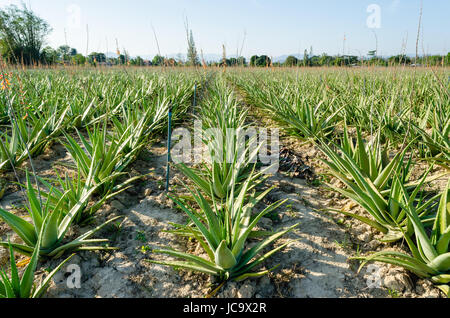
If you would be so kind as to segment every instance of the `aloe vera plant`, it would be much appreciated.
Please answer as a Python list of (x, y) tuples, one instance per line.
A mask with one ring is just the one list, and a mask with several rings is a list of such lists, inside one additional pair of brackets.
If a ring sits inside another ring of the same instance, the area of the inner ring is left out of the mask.
[[(360, 128), (356, 128), (356, 142), (355, 144), (350, 136), (346, 122), (344, 125), (344, 134), (341, 143), (342, 151), (349, 155), (350, 155), (364, 174), (369, 177), (372, 182), (375, 182), (377, 178), (381, 175), (389, 164), (388, 153), (388, 145), (382, 147), (380, 140), (380, 132), (376, 135), (371, 143), (365, 143), (362, 137)], [(399, 157), (396, 164), (398, 168), (401, 158)], [(345, 169), (341, 169), (340, 172), (345, 173)]]
[(413, 125), (413, 129), (415, 132), (415, 134), (420, 136), (424, 145), (428, 150), (428, 155), (434, 158), (435, 161), (442, 164), (445, 168), (450, 169), (450, 114), (447, 119), (442, 121), (438, 121), (437, 114), (435, 114), (434, 119), (432, 123), (431, 131), (427, 132), (426, 130), (421, 128), (417, 125)]
[[(247, 109), (239, 103), (233, 91), (227, 85), (223, 79), (218, 79), (208, 91), (209, 97), (206, 102), (198, 107), (198, 114), (197, 118), (202, 120), (204, 132), (202, 140), (203, 144), (207, 149), (205, 161), (199, 167), (191, 168), (182, 162), (176, 166), (185, 176), (189, 178), (198, 189), (204, 193), (209, 194), (211, 185), (216, 199), (221, 200), (229, 197), (233, 183), (236, 187), (235, 194), (239, 190), (243, 183), (249, 176), (252, 171), (259, 149), (263, 145), (257, 146), (257, 136), (253, 135), (246, 139), (245, 132), (248, 127), (245, 123), (247, 116)], [(262, 172), (252, 176), (252, 187), (263, 181)]]
[(10, 136), (7, 131), (6, 131), (0, 135), (0, 171), (8, 171), (15, 167), (20, 166), (28, 157), (28, 152), (32, 157), (42, 153), (50, 139), (45, 130), (47, 123), (39, 120), (33, 121), (31, 126), (25, 118), (16, 118), (17, 120), (12, 124)]
[[(108, 137), (107, 132), (106, 123), (102, 131), (99, 125), (95, 125), (92, 132), (88, 129), (89, 141), (78, 131), (78, 135), (83, 145), (79, 145), (74, 138), (67, 134), (65, 134), (67, 142), (63, 144), (69, 152), (76, 163), (78, 170), (85, 179), (91, 174), (93, 179), (94, 184), (98, 185), (97, 190), (103, 197), (128, 187), (128, 185), (141, 177), (130, 178), (117, 186), (116, 182), (119, 177), (126, 174), (125, 170), (134, 159), (135, 154), (139, 150), (141, 146), (133, 149), (125, 153), (124, 152), (133, 136), (129, 136), (125, 133), (117, 140)], [(92, 172), (92, 167), (96, 168)], [(131, 130), (130, 126), (127, 131)]]
[(182, 162), (176, 166), (183, 174), (191, 180), (196, 187), (204, 193), (209, 193), (211, 185), (212, 187), (214, 196), (219, 200), (225, 199), (231, 192), (233, 184), (236, 188), (236, 194), (251, 174), (252, 184), (252, 188), (263, 181), (266, 176), (263, 175), (264, 170), (252, 175), (252, 170), (254, 167), (253, 160), (257, 154), (259, 148), (252, 148), (247, 145), (252, 142), (252, 138), (246, 143), (239, 144), (239, 137), (227, 135), (228, 136), (217, 136), (209, 140), (208, 146), (209, 164), (205, 163), (198, 168), (191, 168)]
[[(209, 274), (217, 277), (223, 281), (233, 280), (240, 281), (248, 278), (266, 275), (271, 269), (258, 272), (251, 271), (277, 252), (286, 247), (290, 242), (285, 243), (270, 251), (263, 253), (264, 249), (272, 243), (294, 229), (298, 224), (269, 236), (251, 248), (246, 248), (247, 241), (261, 218), (282, 205), (286, 201), (279, 201), (269, 206), (252, 218), (252, 209), (270, 192), (271, 188), (258, 196), (248, 192), (251, 181), (250, 177), (236, 198), (232, 193), (225, 204), (218, 204), (214, 199), (212, 204), (198, 191), (192, 194), (201, 211), (199, 214), (194, 208), (185, 205), (178, 199), (171, 197), (174, 202), (187, 214), (192, 224), (184, 227), (184, 232), (190, 232), (191, 236), (196, 239), (208, 256), (208, 259), (170, 249), (154, 250), (153, 253), (160, 253), (169, 255), (184, 260), (182, 261), (159, 261), (151, 260), (150, 262)], [(209, 196), (214, 197), (211, 189)]]
[(74, 253), (66, 259), (47, 275), (43, 282), (38, 286), (33, 286), (35, 274), (39, 258), (39, 253), (42, 236), (40, 235), (35, 249), (31, 257), (27, 268), (20, 279), (18, 271), (15, 261), (14, 251), (11, 245), (9, 245), (10, 257), (10, 278), (5, 271), (0, 271), (0, 299), (5, 298), (39, 298), (43, 296), (47, 290), (51, 282), (51, 280), (54, 276), (74, 255)]
[(124, 155), (133, 154), (133, 156), (137, 156), (141, 149), (143, 148), (151, 130), (149, 127), (151, 121), (150, 110), (144, 111), (138, 108), (132, 110), (128, 108), (123, 110), (123, 122), (116, 116), (112, 117), (112, 122), (114, 126), (115, 139), (119, 140), (122, 136), (126, 135), (130, 138), (126, 138), (127, 144), (122, 150)]
[[(407, 220), (406, 213), (399, 203), (401, 196), (401, 189), (406, 185), (415, 200), (419, 194), (416, 190), (420, 189), (425, 179), (421, 178), (421, 182), (407, 183), (410, 162), (403, 167), (404, 158), (407, 148), (402, 152), (398, 153), (384, 169), (379, 169), (376, 164), (377, 160), (375, 155), (374, 159), (369, 160), (365, 151), (361, 145), (355, 159), (340, 147), (336, 146), (340, 150), (339, 154), (326, 143), (322, 142), (319, 147), (328, 157), (330, 161), (322, 160), (329, 168), (331, 174), (345, 184), (346, 189), (328, 185), (335, 191), (354, 201), (366, 210), (373, 219), (345, 211), (329, 209), (357, 219), (376, 229), (384, 234), (383, 242), (393, 242), (402, 239), (403, 235), (402, 229), (407, 226)], [(427, 215), (427, 209), (431, 201), (424, 203), (419, 201), (421, 216), (424, 220)]]
[(276, 120), (287, 125), (289, 131), (303, 138), (316, 138), (319, 136), (325, 138), (333, 132), (339, 114), (343, 108), (335, 109), (334, 101), (330, 101), (327, 104), (323, 101), (317, 101), (314, 105), (314, 101), (310, 100), (306, 97), (301, 95), (299, 91), (295, 92), (287, 89), (281, 96), (275, 93), (268, 91), (268, 99), (260, 104), (261, 108), (272, 113)]
[[(39, 182), (47, 188), (47, 191), (41, 191), (41, 195), (47, 199), (53, 208), (60, 204), (62, 211), (69, 211), (80, 202), (83, 197), (92, 190), (101, 187), (104, 182), (108, 182), (108, 179), (103, 180), (103, 182), (96, 185), (92, 178), (85, 180), (81, 177), (81, 173), (77, 173), (76, 177), (72, 178), (66, 173), (63, 179), (55, 169), (56, 178), (48, 180), (38, 177)], [(95, 213), (101, 208), (104, 203), (127, 189), (126, 187), (116, 192), (111, 193), (100, 198), (93, 205), (89, 205), (87, 201), (82, 205), (79, 212), (74, 219), (74, 224), (83, 225), (93, 222), (95, 218)], [(90, 173), (90, 176), (95, 175), (95, 169), (94, 172)], [(115, 176), (111, 176), (112, 179)]]
[[(64, 195), (55, 206), (52, 206), (50, 199), (46, 200), (45, 204), (40, 202), (35, 189), (33, 187), (27, 171), (27, 197), (29, 205), (26, 209), (33, 222), (30, 223), (10, 212), (0, 209), (0, 218), (11, 227), (12, 230), (23, 240), (24, 244), (20, 244), (4, 242), (0, 242), (0, 246), (7, 247), (11, 245), (15, 251), (25, 255), (30, 256), (38, 245), (39, 234), (42, 230), (42, 241), (39, 254), (43, 256), (57, 258), (66, 251), (87, 250), (107, 250), (112, 248), (98, 246), (92, 246), (92, 244), (107, 243), (108, 239), (90, 239), (90, 237), (107, 225), (121, 217), (114, 218), (68, 242), (64, 242), (66, 234), (70, 227), (73, 223), (81, 209), (85, 206), (96, 188), (94, 187), (85, 193), (70, 211), (64, 210)], [(88, 180), (92, 178), (92, 176), (88, 176)]]
[(363, 260), (361, 267), (362, 268), (369, 262), (384, 262), (402, 267), (414, 273), (420, 277), (428, 278), (435, 284), (442, 289), (445, 294), (450, 297), (450, 291), (449, 287), (450, 279), (450, 196), (450, 179), (446, 188), (441, 195), (438, 209), (433, 228), (430, 235), (420, 219), (419, 213), (406, 189), (402, 185), (402, 203), (414, 230), (414, 237), (405, 233), (404, 237), (408, 244), (412, 255), (398, 252), (388, 251), (379, 252), (367, 257), (358, 257), (354, 259)]

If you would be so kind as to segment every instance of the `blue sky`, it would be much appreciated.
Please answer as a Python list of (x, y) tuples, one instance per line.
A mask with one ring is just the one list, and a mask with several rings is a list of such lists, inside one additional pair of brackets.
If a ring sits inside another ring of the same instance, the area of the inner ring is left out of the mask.
[[(202, 49), (205, 54), (220, 54), (224, 43), (229, 55), (236, 54), (246, 34), (243, 55), (266, 54), (273, 57), (301, 52), (312, 47), (314, 55), (323, 53), (363, 55), (376, 48), (374, 30), (378, 38), (379, 55), (399, 54), (402, 50), (402, 43), (407, 39), (406, 53), (414, 54), (420, 6), (420, 0), (276, 0), (230, 0), (226, 1), (208, 0), (167, 0), (163, 1), (141, 0), (25, 0), (37, 14), (49, 22), (54, 30), (48, 38), (48, 44), (55, 47), (66, 43), (86, 54), (86, 25), (89, 25), (89, 51), (115, 51), (117, 38), (121, 50), (125, 49), (132, 55), (152, 56), (158, 52), (152, 29), (152, 24), (159, 40), (160, 50), (163, 55), (186, 52), (186, 37), (183, 19), (188, 18), (198, 49)], [(442, 54), (450, 51), (450, 0), (424, 0), (423, 37), (420, 42), (419, 52)], [(366, 10), (371, 3), (380, 7), (381, 28), (373, 29), (368, 27), (367, 20), (370, 15)], [(21, 2), (13, 0), (0, 0), (0, 6)]]

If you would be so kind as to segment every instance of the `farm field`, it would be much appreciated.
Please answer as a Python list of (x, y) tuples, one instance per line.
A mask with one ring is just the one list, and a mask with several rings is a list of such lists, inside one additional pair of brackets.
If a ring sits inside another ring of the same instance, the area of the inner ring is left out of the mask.
[[(59, 298), (89, 298), (93, 297), (174, 298), (295, 298), (450, 297), (450, 69), (446, 68), (212, 68), (69, 67), (41, 69), (2, 69), (0, 95), (0, 266), (5, 272), (0, 277), (0, 297), (14, 295)], [(199, 121), (201, 154), (181, 163), (175, 155), (179, 140), (167, 133), (182, 128), (189, 133), (189, 144)], [(261, 149), (252, 146), (260, 140), (253, 136), (241, 139), (229, 131), (240, 132), (253, 128), (261, 138), (261, 127), (271, 133), (268, 155), (277, 169), (254, 160)], [(168, 143), (174, 151), (167, 176)], [(7, 277), (25, 277), (21, 283)], [(75, 273), (68, 284), (67, 271)], [(168, 176), (171, 191), (165, 191)], [(279, 130), (279, 141), (272, 133)]]

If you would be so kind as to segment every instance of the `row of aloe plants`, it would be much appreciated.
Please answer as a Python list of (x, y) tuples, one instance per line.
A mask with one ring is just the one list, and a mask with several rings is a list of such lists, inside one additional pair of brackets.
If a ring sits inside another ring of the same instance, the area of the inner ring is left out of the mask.
[[(297, 225), (275, 232), (256, 231), (260, 219), (283, 205), (285, 201), (276, 202), (259, 211), (255, 208), (272, 189), (262, 190), (266, 175), (252, 163), (252, 157), (256, 155), (249, 145), (251, 140), (240, 139), (238, 134), (247, 128), (247, 109), (237, 99), (232, 89), (228, 87), (224, 78), (219, 77), (210, 86), (206, 97), (195, 111), (198, 120), (202, 120), (202, 129), (215, 128), (218, 133), (209, 135), (205, 133), (202, 139), (205, 151), (202, 162), (192, 167), (180, 162), (175, 166), (188, 178), (189, 184), (185, 185), (190, 194), (188, 198), (169, 194), (171, 198), (187, 216), (189, 221), (185, 224), (173, 224), (175, 229), (170, 233), (195, 240), (202, 248), (207, 258), (171, 249), (154, 250), (153, 253), (170, 255), (177, 260), (163, 261), (151, 260), (150, 262), (208, 274), (216, 278), (220, 283), (215, 293), (228, 281), (240, 281), (269, 274), (274, 268), (256, 271), (264, 261), (288, 245), (290, 241), (268, 250), (271, 244), (294, 229)], [(249, 243), (253, 238), (259, 240), (251, 248)], [(230, 129), (235, 129), (236, 134), (230, 135)]]
[(304, 139), (319, 137), (336, 141), (343, 129), (335, 129), (345, 123), (353, 127), (361, 127), (363, 135), (374, 135), (379, 129), (382, 142), (390, 141), (392, 148), (405, 143), (405, 139), (413, 144), (414, 150), (420, 158), (442, 163), (449, 167), (450, 96), (448, 92), (450, 84), (447, 80), (445, 71), (437, 73), (432, 72), (403, 70), (374, 70), (370, 72), (363, 70), (318, 70), (297, 72), (293, 71), (274, 71), (269, 74), (262, 71), (231, 72), (229, 78), (241, 90), (247, 101), (268, 113), (290, 133)]
[[(289, 76), (277, 74), (266, 75), (260, 72), (230, 75), (230, 80), (234, 82), (249, 102), (269, 114), (285, 128), (287, 133), (295, 135), (316, 145), (328, 159), (322, 161), (326, 166), (330, 176), (341, 181), (343, 187), (328, 185), (330, 189), (350, 199), (365, 210), (368, 216), (339, 210), (330, 210), (357, 219), (382, 233), (382, 243), (392, 243), (402, 240), (407, 241), (411, 254), (386, 251), (369, 256), (355, 258), (363, 261), (362, 266), (371, 261), (385, 262), (406, 268), (421, 277), (431, 279), (445, 294), (449, 296), (450, 268), (450, 223), (450, 205), (449, 201), (450, 181), (438, 195), (428, 195), (423, 186), (437, 179), (446, 178), (450, 169), (449, 160), (450, 105), (448, 88), (441, 85), (444, 81), (435, 74), (410, 72), (362, 74), (358, 72), (318, 71), (314, 73), (293, 73)], [(419, 179), (413, 180), (412, 175), (424, 161), (431, 164)], [(440, 173), (430, 176), (437, 165), (441, 166)]]
[[(71, 132), (76, 129), (83, 129), (87, 126), (115, 118), (124, 118), (122, 130), (134, 124), (141, 124), (136, 118), (145, 118), (153, 123), (143, 123), (154, 131), (162, 131), (164, 124), (163, 118), (167, 115), (169, 104), (187, 106), (192, 95), (193, 85), (191, 80), (192, 74), (172, 73), (162, 76), (152, 73), (110, 71), (102, 73), (90, 71), (81, 71), (74, 73), (54, 71), (31, 71), (19, 73), (11, 80), (11, 84), (0, 97), (5, 115), (0, 122), (1, 129), (0, 138), (0, 171), (8, 171), (21, 165), (27, 158), (27, 152), (34, 157), (42, 154), (46, 147), (57, 139), (65, 132)], [(182, 119), (183, 111), (174, 112), (175, 120)], [(15, 109), (12, 114), (10, 109)]]
[[(144, 75), (134, 74), (135, 86), (126, 80), (123, 84), (134, 88), (126, 91), (126, 97), (123, 101), (112, 100), (104, 114), (98, 113), (80, 126), (76, 120), (71, 123), (64, 120), (68, 110), (60, 107), (61, 115), (53, 108), (55, 118), (59, 118), (59, 132), (45, 135), (45, 143), (61, 141), (74, 161), (75, 177), (62, 176), (55, 170), (57, 177), (53, 179), (46, 179), (36, 176), (34, 185), (27, 170), (25, 189), (27, 202), (26, 207), (31, 222), (10, 212), (0, 209), (0, 216), (20, 238), (23, 243), (0, 242), (1, 246), (10, 250), (11, 257), (10, 278), (5, 272), (1, 272), (0, 287), (0, 297), (14, 298), (41, 297), (49, 285), (51, 278), (70, 258), (61, 263), (45, 280), (39, 287), (33, 289), (34, 275), (39, 259), (58, 258), (69, 252), (100, 250), (114, 250), (107, 245), (108, 240), (91, 238), (96, 232), (122, 217), (115, 217), (75, 238), (68, 237), (67, 233), (73, 224), (85, 225), (95, 222), (95, 213), (109, 199), (130, 187), (131, 183), (140, 177), (128, 178), (127, 169), (155, 134), (161, 132), (167, 124), (167, 116), (170, 104), (176, 105), (173, 109), (175, 120), (179, 120), (188, 109), (194, 90), (193, 81), (188, 77), (171, 75), (164, 81), (152, 75), (150, 83)], [(13, 251), (31, 257), (28, 266), (20, 280)], [(25, 110), (14, 104), (13, 98), (9, 100), (10, 106), (22, 119), (19, 124), (36, 115), (31, 109)], [(103, 107), (99, 105), (85, 104), (84, 114), (94, 108)], [(53, 95), (57, 89), (48, 82), (49, 87), (45, 94)], [(20, 167), (20, 163), (12, 161), (9, 153), (9, 163), (12, 168)], [(67, 84), (65, 76), (56, 79), (61, 85)], [(2, 145), (12, 138), (6, 131)], [(24, 133), (29, 133), (30, 127), (24, 124), (23, 129)], [(32, 84), (40, 86), (39, 75)], [(28, 158), (37, 153), (26, 151)], [(154, 87), (152, 80), (161, 81)], [(16, 125), (15, 118), (11, 118), (12, 126)], [(103, 76), (89, 73), (90, 77)], [(76, 139), (73, 136), (72, 130), (76, 130)], [(123, 86), (117, 84), (113, 85), (118, 89)], [(21, 111), (26, 111), (26, 115), (22, 117)], [(117, 78), (118, 73), (110, 73)], [(126, 79), (121, 75), (120, 80)]]

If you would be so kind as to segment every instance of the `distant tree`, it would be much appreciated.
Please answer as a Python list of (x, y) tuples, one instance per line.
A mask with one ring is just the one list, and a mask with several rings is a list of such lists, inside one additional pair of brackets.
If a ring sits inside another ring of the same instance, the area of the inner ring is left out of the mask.
[(227, 67), (234, 66), (236, 63), (236, 59), (234, 58), (229, 59), (223, 58), (221, 61), (219, 66), (223, 67), (224, 66), (229, 66)]
[(431, 56), (423, 57), (425, 58), (425, 62), (421, 64), (424, 64), (428, 66), (437, 66), (442, 65), (444, 59), (444, 65), (445, 63), (445, 57), (438, 55), (435, 55)]
[(241, 56), (241, 57), (238, 58), (237, 61), (238, 66), (245, 66), (247, 65), (246, 58)]
[(82, 65), (86, 64), (86, 57), (84, 57), (81, 53), (80, 55), (79, 53), (74, 56), (72, 56), (72, 64), (77, 65)]
[(257, 66), (264, 67), (271, 65), (271, 60), (268, 56), (264, 55), (263, 55), (259, 57), (256, 62)]
[(303, 66), (310, 66), (309, 55), (307, 50), (305, 48), (304, 53), (303, 62)]
[(1, 54), (11, 62), (21, 62), (28, 64), (40, 61), (41, 50), (45, 41), (46, 36), (50, 33), (51, 29), (47, 22), (42, 19), (24, 5), (21, 10), (16, 5), (12, 5), (0, 10), (0, 48)]
[(139, 56), (134, 59), (131, 59), (130, 64), (136, 66), (144, 66), (144, 60)]
[(42, 50), (40, 57), (40, 62), (46, 65), (56, 64), (58, 62), (59, 56), (58, 52), (52, 48), (48, 46)]
[(262, 57), (261, 55), (257, 62), (258, 65), (260, 66), (267, 67), (271, 65), (272, 63), (271, 59), (268, 56), (264, 55)]
[(78, 53), (77, 49), (73, 48), (71, 48), (70, 51), (69, 55), (73, 57), (77, 55)]
[(332, 61), (332, 64), (330, 65), (335, 66), (342, 66), (343, 64), (343, 58), (340, 56), (335, 56)]
[(388, 62), (384, 59), (379, 57), (374, 57), (368, 61), (368, 64), (374, 66), (388, 66)]
[(284, 63), (284, 66), (290, 67), (295, 66), (297, 66), (299, 61), (298, 60), (296, 57), (292, 56), (288, 56)]
[(321, 57), (319, 56), (314, 56), (310, 55), (309, 61), (309, 65), (311, 66), (318, 67), (316, 66), (321, 66)]
[(188, 65), (192, 66), (196, 66), (200, 65), (199, 59), (194, 39), (192, 30), (190, 30), (188, 38), (188, 46), (187, 61)]
[(250, 66), (263, 67), (270, 66), (272, 61), (271, 60), (268, 56), (264, 55), (260, 56), (254, 55), (256, 56), (252, 56), (250, 62)]
[(322, 54), (319, 59), (319, 62), (320, 66), (329, 66), (333, 65), (334, 61), (334, 59), (333, 57), (326, 54)]
[(69, 62), (70, 60), (70, 47), (66, 45), (62, 45), (64, 46), (60, 46), (57, 50), (59, 57), (60, 58), (62, 62)]
[(122, 54), (120, 54), (117, 59), (119, 65), (125, 65), (127, 60), (126, 55)]
[(92, 52), (88, 57), (88, 62), (93, 65), (97, 65), (97, 63), (102, 63), (106, 62), (106, 55), (103, 53)]
[[(245, 57), (240, 57), (238, 58), (234, 58), (226, 59), (226, 62), (227, 66), (237, 67), (238, 66), (246, 66), (246, 61)], [(223, 63), (224, 62), (220, 63), (223, 64)]]
[(411, 60), (408, 56), (404, 55), (397, 55), (389, 58), (388, 61), (390, 65), (402, 65), (406, 64), (407, 65), (411, 64), (412, 61)]
[(163, 66), (164, 64), (164, 59), (165, 61), (164, 57), (160, 56), (161, 55), (157, 55), (153, 58), (152, 63), (152, 65), (157, 66)]

